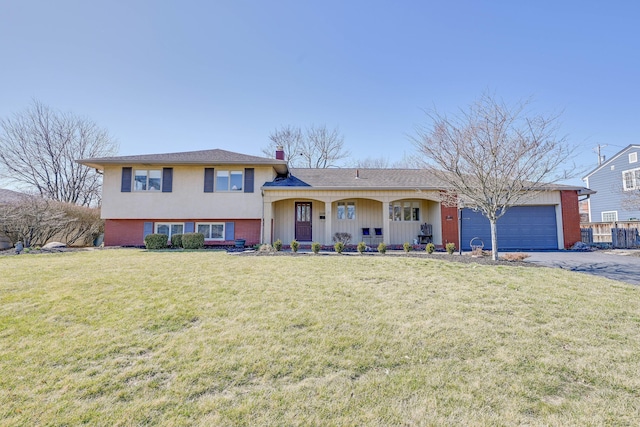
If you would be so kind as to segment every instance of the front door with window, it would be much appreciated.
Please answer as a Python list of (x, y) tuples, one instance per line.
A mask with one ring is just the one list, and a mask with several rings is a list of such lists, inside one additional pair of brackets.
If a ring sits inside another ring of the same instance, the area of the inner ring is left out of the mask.
[(312, 204), (309, 202), (296, 202), (295, 205), (296, 212), (295, 231), (295, 239), (298, 241), (312, 241)]

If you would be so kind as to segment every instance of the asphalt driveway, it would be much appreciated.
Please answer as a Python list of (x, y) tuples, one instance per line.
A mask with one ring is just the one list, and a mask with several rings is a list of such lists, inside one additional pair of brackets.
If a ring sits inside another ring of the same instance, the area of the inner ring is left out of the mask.
[(640, 257), (636, 256), (628, 255), (629, 251), (615, 251), (605, 252), (601, 251), (587, 252), (582, 252), (561, 251), (557, 252), (531, 252), (529, 257), (525, 261), (534, 263), (549, 267), (561, 268), (569, 270), (608, 278), (636, 285), (640, 285)]

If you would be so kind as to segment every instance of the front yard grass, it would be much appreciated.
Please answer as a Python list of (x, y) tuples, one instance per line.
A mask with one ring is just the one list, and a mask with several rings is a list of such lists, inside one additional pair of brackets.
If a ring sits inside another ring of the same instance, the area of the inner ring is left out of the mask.
[(148, 252), (141, 250), (105, 250), (101, 251), (3, 257), (0, 261), (0, 424), (5, 425), (368, 425), (637, 425), (640, 421), (640, 290), (630, 285), (556, 269), (463, 264), (417, 258), (338, 256), (247, 257), (208, 252)]

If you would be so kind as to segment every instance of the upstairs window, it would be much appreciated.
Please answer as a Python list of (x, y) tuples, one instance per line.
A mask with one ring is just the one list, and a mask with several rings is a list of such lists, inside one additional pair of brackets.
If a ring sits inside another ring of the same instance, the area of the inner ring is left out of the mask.
[(226, 171), (216, 171), (216, 191), (243, 191), (243, 171)]
[(162, 170), (135, 170), (134, 181), (134, 191), (160, 191), (162, 187)]
[(637, 152), (634, 152), (629, 154), (629, 163), (636, 163), (638, 161)]
[(345, 202), (337, 202), (337, 219), (342, 220), (356, 220), (356, 207), (355, 202), (351, 201)]
[(629, 191), (633, 190), (640, 189), (640, 167), (639, 169), (635, 169), (622, 172), (623, 182), (623, 187), (624, 191)]

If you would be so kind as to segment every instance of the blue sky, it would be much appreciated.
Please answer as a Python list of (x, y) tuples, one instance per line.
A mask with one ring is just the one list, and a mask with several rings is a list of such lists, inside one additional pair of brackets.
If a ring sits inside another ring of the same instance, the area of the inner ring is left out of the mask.
[(268, 133), (283, 125), (339, 127), (353, 158), (386, 157), (393, 162), (414, 151), (408, 137), (416, 125), (425, 124), (424, 108), (454, 113), (488, 90), (508, 102), (533, 96), (533, 111), (543, 113), (562, 112), (562, 132), (579, 148), (575, 160), (588, 170), (598, 161), (593, 149), (600, 143), (609, 156), (629, 144), (640, 142), (640, 4), (632, 1), (333, 1), (139, 1), (0, 0), (0, 117), (24, 110), (34, 98), (54, 108), (86, 116), (108, 130), (119, 142), (121, 155), (221, 148), (256, 155), (268, 144)]

